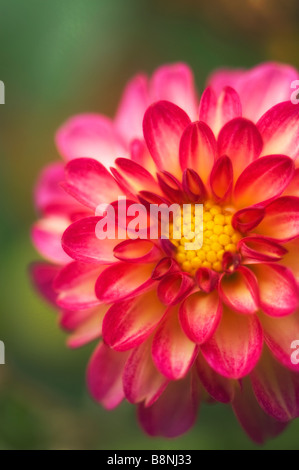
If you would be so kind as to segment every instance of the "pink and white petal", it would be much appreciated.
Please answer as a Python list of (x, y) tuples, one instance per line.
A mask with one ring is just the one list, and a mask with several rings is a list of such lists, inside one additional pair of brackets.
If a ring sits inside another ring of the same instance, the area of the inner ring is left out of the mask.
[(283, 266), (275, 264), (268, 264), (264, 263), (251, 265), (251, 269), (257, 278), (259, 290), (260, 306), (263, 311), (268, 315), (275, 317), (280, 317), (291, 314), (297, 309), (299, 302), (299, 290), (295, 279), (291, 271), (287, 268)]
[(299, 197), (299, 168), (296, 168), (293, 177), (288, 185), (285, 189), (283, 196), (292, 196)]
[(142, 74), (139, 74), (129, 81), (124, 91), (114, 122), (115, 128), (125, 141), (127, 144), (135, 138), (143, 138), (142, 127), (142, 120), (145, 112), (150, 103), (148, 87), (148, 80), (146, 76)]
[(192, 71), (185, 63), (178, 63), (177, 64), (161, 66), (153, 74), (151, 82), (151, 97), (152, 101), (166, 100), (175, 104), (184, 110), (192, 120), (195, 120), (197, 116), (197, 109), (198, 105), (197, 96), (194, 83), (194, 79)]
[(287, 155), (294, 160), (299, 156), (299, 106), (292, 103), (288, 96), (288, 101), (283, 102), (278, 104), (265, 113), (258, 122), (257, 126), (262, 136), (264, 144), (262, 155), (276, 154), (278, 153)]
[(211, 172), (210, 179), (210, 186), (215, 200), (220, 201), (224, 201), (230, 199), (233, 187), (233, 168), (231, 160), (226, 156), (221, 156), (215, 163)]
[(250, 70), (245, 70), (237, 69), (231, 70), (225, 69), (216, 71), (209, 79), (209, 85), (213, 87), (218, 94), (224, 86), (228, 85), (234, 88), (238, 92), (242, 104), (243, 116), (256, 122), (266, 111), (276, 104), (290, 99), (290, 92), (292, 81), (299, 79), (299, 74), (297, 70), (288, 65), (271, 62), (267, 62), (258, 65)]
[(151, 354), (151, 346), (152, 340), (150, 338), (133, 350), (126, 363), (123, 375), (123, 386), (126, 398), (132, 403), (138, 403), (144, 401), (144, 406), (146, 407), (150, 406), (158, 399), (165, 389), (169, 381), (157, 370), (153, 362)]
[(171, 380), (177, 380), (185, 376), (191, 367), (198, 352), (198, 348), (183, 332), (178, 319), (178, 306), (175, 306), (168, 309), (154, 337), (152, 347), (152, 353), (154, 362), (158, 370), (166, 377)]
[(87, 264), (76, 261), (68, 264), (60, 271), (53, 284), (54, 289), (57, 291), (57, 303), (61, 308), (70, 310), (87, 309), (99, 304), (99, 301), (95, 294), (95, 284), (98, 277), (105, 268), (106, 267), (95, 264)]
[(167, 385), (166, 389), (159, 398), (153, 405), (147, 407), (142, 403), (138, 409), (138, 415), (139, 421), (143, 429), (151, 436), (162, 436), (170, 438), (176, 437), (186, 432), (192, 427), (195, 422), (199, 405), (199, 394), (193, 389), (191, 381), (191, 373), (186, 378), (176, 381), (172, 381)]
[(287, 249), (272, 240), (266, 237), (254, 236), (242, 238), (238, 244), (238, 249), (243, 257), (243, 264), (252, 264), (264, 262), (272, 262), (279, 261), (284, 258), (287, 253)]
[(194, 287), (194, 281), (192, 277), (186, 273), (178, 272), (173, 272), (163, 277), (160, 281), (158, 285), (157, 291), (160, 301), (167, 305), (174, 305), (182, 301)]
[(125, 364), (128, 357), (128, 353), (120, 353), (113, 350), (101, 342), (95, 350), (89, 362), (87, 370), (87, 382), (90, 394), (94, 399), (102, 404), (108, 410), (117, 407), (124, 397), (124, 394), (122, 380), (122, 376)]
[[(295, 363), (297, 362), (297, 353), (292, 346), (292, 342), (299, 340), (299, 313), (297, 310), (295, 313), (281, 318), (274, 318), (261, 314), (259, 317), (263, 327), (265, 341), (270, 350), (275, 357), (284, 367), (299, 372), (299, 364)], [(296, 356), (294, 359), (293, 356)]]
[(287, 369), (276, 361), (265, 347), (261, 360), (255, 369), (251, 374), (251, 383), (257, 400), (265, 412), (275, 419), (282, 422), (287, 422), (299, 416), (299, 373)]
[(183, 330), (190, 340), (198, 344), (201, 344), (205, 342), (212, 336), (220, 322), (222, 311), (222, 305), (219, 299), (218, 292), (214, 291), (208, 294), (201, 292), (194, 293), (188, 296), (180, 306), (179, 315), (180, 324)]
[(153, 331), (159, 323), (165, 312), (165, 306), (159, 300), (154, 289), (151, 291), (129, 300), (120, 301), (112, 305), (105, 316), (103, 323), (103, 338), (105, 343), (114, 349), (120, 351), (124, 351), (140, 345)]
[(297, 238), (299, 235), (299, 198), (292, 196), (283, 196), (270, 203), (265, 209), (265, 215), (262, 221), (257, 227), (257, 232), (262, 235), (278, 241), (288, 241)]
[(264, 412), (258, 403), (252, 390), (249, 378), (247, 377), (242, 380), (242, 387), (237, 392), (233, 404), (233, 410), (241, 426), (251, 439), (258, 444), (264, 444), (267, 439), (275, 437), (283, 431), (286, 426), (286, 423), (279, 422)]
[(66, 228), (69, 226), (70, 222), (68, 216), (53, 214), (38, 220), (33, 226), (31, 234), (32, 240), (35, 247), (43, 257), (56, 264), (65, 264), (72, 260), (62, 248), (62, 236)]
[(90, 158), (79, 158), (67, 163), (65, 170), (65, 183), (63, 183), (63, 188), (70, 194), (80, 202), (91, 209), (96, 209), (99, 204), (108, 204), (124, 194), (120, 187), (111, 174), (102, 164), (95, 160)]
[(202, 384), (207, 392), (211, 396), (217, 401), (223, 403), (229, 403), (233, 401), (236, 391), (239, 387), (238, 382), (234, 380), (226, 378), (218, 374), (211, 368), (203, 357), (202, 354), (198, 354), (196, 362), (196, 366), (199, 377)]
[(242, 118), (235, 118), (227, 123), (221, 130), (218, 137), (218, 156), (226, 155), (231, 159), (234, 171), (234, 179), (236, 180), (242, 172), (248, 165), (259, 157), (262, 150), (263, 144), (262, 138), (256, 126), (249, 120)]
[(260, 323), (255, 315), (241, 315), (225, 309), (222, 316), (220, 323), (213, 336), (201, 346), (201, 350), (204, 357), (210, 366), (219, 374), (225, 377), (233, 379), (238, 379), (244, 377), (252, 371), (256, 365), (261, 355), (263, 340), (263, 333)]
[(81, 114), (71, 118), (61, 126), (56, 135), (56, 143), (58, 150), (68, 161), (77, 158), (86, 157), (94, 159), (99, 161), (108, 169), (117, 157), (128, 157), (128, 152), (122, 139), (115, 130), (113, 122), (106, 117), (98, 114)]
[(154, 243), (150, 240), (140, 239), (134, 240), (125, 240), (116, 245), (114, 249), (114, 256), (121, 261), (145, 263), (146, 262), (152, 263), (161, 259), (162, 252), (160, 248)]
[(242, 314), (254, 314), (259, 309), (259, 294), (257, 281), (253, 273), (249, 269), (244, 266), (241, 266), (232, 273), (228, 274), (223, 274), (219, 286), (219, 291), (221, 299), (232, 309)]
[(143, 123), (143, 127), (144, 137), (148, 148), (159, 170), (167, 170), (170, 168), (173, 175), (177, 177), (181, 177), (181, 171), (179, 163), (179, 145), (181, 137), (185, 128), (190, 124), (190, 120), (186, 113), (180, 108), (174, 104), (167, 101), (160, 101), (150, 106), (145, 113)]
[(216, 141), (213, 133), (209, 127), (203, 122), (198, 121), (188, 125), (184, 131), (181, 138), (179, 151), (180, 163), (182, 170), (189, 168), (196, 171), (204, 183), (207, 183), (215, 160), (216, 152)]
[(213, 131), (216, 137), (218, 135), (220, 130), (226, 123), (235, 118), (242, 116), (242, 107), (239, 96), (233, 88), (226, 85), (217, 97), (213, 89), (209, 87), (203, 92), (200, 103), (199, 112), (199, 120), (206, 122)]
[(94, 311), (92, 315), (91, 315), (75, 329), (69, 337), (67, 341), (67, 345), (71, 348), (76, 348), (81, 347), (96, 339), (100, 338), (102, 331), (102, 324), (104, 316), (108, 308), (106, 305), (98, 306)]
[[(157, 182), (154, 178), (149, 171), (139, 164), (129, 159), (121, 158), (117, 158), (115, 161), (115, 165), (117, 169), (116, 176), (116, 180), (118, 175), (125, 186), (134, 194), (141, 190), (147, 190), (155, 192), (161, 194), (159, 186)], [(115, 170), (113, 168), (113, 175)]]
[(237, 180), (234, 191), (234, 196), (235, 204), (239, 207), (244, 207), (271, 200), (281, 195), (293, 177), (294, 171), (294, 162), (289, 158), (282, 155), (272, 155), (260, 158), (246, 167)]
[(80, 220), (70, 225), (64, 233), (62, 239), (62, 245), (65, 252), (75, 260), (90, 263), (109, 264), (117, 262), (119, 261), (114, 257), (113, 251), (114, 247), (120, 242), (116, 239), (108, 239), (101, 240), (96, 237), (97, 224), (101, 219), (101, 217), (89, 217)]
[(107, 268), (106, 268), (98, 278), (96, 284), (95, 289), (97, 297), (103, 302), (108, 303), (116, 302), (121, 300), (133, 298), (137, 295), (152, 289), (152, 288), (157, 282), (151, 279), (151, 275), (153, 268), (153, 264), (141, 264), (120, 262)]
[(57, 294), (53, 288), (53, 280), (57, 275), (61, 268), (61, 267), (53, 265), (43, 262), (36, 262), (30, 265), (30, 274), (34, 285), (38, 291), (47, 301), (56, 306), (56, 300)]

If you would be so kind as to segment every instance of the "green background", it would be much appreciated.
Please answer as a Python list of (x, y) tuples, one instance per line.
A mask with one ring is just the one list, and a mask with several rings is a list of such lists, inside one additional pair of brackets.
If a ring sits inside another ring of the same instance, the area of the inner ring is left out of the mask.
[[(160, 64), (178, 61), (188, 62), (194, 70), (198, 88), (202, 90), (208, 73), (220, 66), (248, 67), (265, 60), (278, 60), (299, 66), (298, 1), (234, 0), (227, 1), (157, 0), (0, 0), (0, 78), (6, 85), (6, 104), (0, 107), (0, 152), (1, 158), (0, 189), (1, 244), (0, 265), (1, 292), (0, 301), (0, 339), (6, 343), (6, 365), (0, 365), (0, 449), (252, 449), (256, 448), (240, 429), (230, 409), (222, 405), (202, 406), (197, 424), (189, 433), (175, 440), (153, 439), (144, 435), (136, 423), (134, 406), (124, 403), (114, 411), (106, 412), (88, 397), (84, 383), (85, 366), (93, 346), (71, 351), (65, 345), (65, 334), (58, 329), (56, 314), (32, 289), (28, 274), (28, 263), (39, 258), (30, 243), (30, 227), (36, 217), (33, 207), (32, 189), (38, 173), (45, 163), (58, 159), (53, 137), (56, 129), (70, 115), (86, 111), (97, 111), (113, 116), (124, 85), (131, 76), (142, 70), (150, 73)], [(299, 449), (299, 420), (290, 425), (285, 433), (262, 448)]]

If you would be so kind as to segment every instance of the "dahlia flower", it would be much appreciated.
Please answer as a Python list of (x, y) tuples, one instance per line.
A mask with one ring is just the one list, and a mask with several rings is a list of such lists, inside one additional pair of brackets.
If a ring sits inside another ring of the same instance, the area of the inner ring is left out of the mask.
[[(299, 78), (298, 72), (289, 66), (267, 62), (250, 70), (218, 70), (210, 77), (207, 87), (198, 100), (191, 70), (184, 63), (160, 67), (150, 79), (139, 74), (127, 85), (114, 120), (99, 114), (83, 114), (71, 118), (57, 131), (56, 144), (65, 161), (51, 164), (44, 169), (36, 186), (35, 199), (41, 217), (34, 225), (32, 235), (35, 246), (48, 262), (38, 262), (32, 266), (32, 275), (41, 292), (58, 307), (61, 326), (69, 332), (68, 345), (74, 348), (99, 340), (87, 368), (87, 384), (92, 397), (108, 409), (116, 407), (124, 398), (137, 405), (139, 422), (148, 434), (176, 437), (194, 425), (200, 401), (230, 404), (241, 425), (252, 439), (260, 443), (282, 431), (288, 422), (299, 415), (299, 366), (291, 358), (293, 341), (299, 340), (299, 258), (299, 171), (296, 160), (299, 154), (299, 105), (291, 103), (292, 83)], [(118, 217), (117, 200), (121, 198), (127, 208), (140, 202), (148, 209), (151, 204), (191, 204), (191, 226), (194, 221), (194, 204), (203, 204), (203, 243), (192, 250), (185, 250), (186, 237), (155, 240), (149, 237), (102, 239), (96, 237), (96, 226), (105, 217), (96, 213), (98, 205), (112, 203)]]

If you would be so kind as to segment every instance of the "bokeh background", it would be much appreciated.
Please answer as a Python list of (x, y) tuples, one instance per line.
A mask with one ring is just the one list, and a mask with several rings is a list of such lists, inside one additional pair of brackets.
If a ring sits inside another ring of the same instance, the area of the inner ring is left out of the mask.
[[(152, 439), (143, 434), (136, 423), (134, 407), (126, 404), (111, 412), (104, 411), (88, 397), (84, 383), (85, 366), (92, 348), (88, 346), (71, 352), (65, 345), (65, 334), (59, 330), (55, 312), (33, 291), (28, 274), (28, 264), (39, 258), (30, 243), (30, 226), (36, 217), (33, 207), (32, 189), (39, 171), (46, 163), (58, 158), (53, 138), (56, 129), (69, 115), (86, 111), (99, 111), (113, 117), (123, 86), (131, 76), (140, 71), (152, 72), (160, 64), (178, 61), (188, 62), (194, 70), (199, 91), (203, 88), (207, 76), (213, 69), (221, 66), (248, 67), (265, 60), (277, 60), (299, 66), (299, 4), (298, 0), (134, 0), (0, 0), (0, 78), (6, 85), (6, 104), (0, 107), (0, 153), (1, 161), (0, 184), (1, 195), (0, 202), (0, 276), (1, 282), (0, 309), (0, 338), (6, 345), (6, 365), (0, 365), (0, 449), (252, 449), (257, 448), (241, 431), (230, 409), (222, 405), (203, 406), (196, 426), (184, 436), (174, 440)], [(268, 443), (262, 448), (299, 449), (299, 421), (292, 424), (283, 435)]]

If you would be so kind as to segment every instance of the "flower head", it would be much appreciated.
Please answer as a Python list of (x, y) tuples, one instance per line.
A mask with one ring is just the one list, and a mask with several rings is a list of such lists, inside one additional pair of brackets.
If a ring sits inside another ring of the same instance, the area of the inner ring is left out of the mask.
[[(268, 63), (247, 71), (219, 71), (213, 74), (198, 104), (191, 71), (183, 64), (160, 67), (149, 81), (143, 74), (135, 77), (126, 88), (114, 121), (100, 115), (88, 114), (73, 117), (59, 129), (56, 140), (59, 151), (68, 162), (49, 165), (42, 174), (36, 187), (36, 200), (43, 217), (33, 227), (33, 240), (37, 249), (53, 264), (39, 263), (33, 266), (33, 276), (40, 289), (60, 310), (61, 326), (71, 332), (68, 342), (72, 348), (102, 337), (91, 358), (87, 373), (88, 387), (93, 397), (109, 409), (118, 405), (124, 398), (138, 405), (139, 421), (150, 435), (176, 436), (189, 429), (195, 420), (200, 401), (230, 403), (242, 426), (253, 439), (260, 442), (280, 432), (288, 421), (299, 415), (299, 366), (291, 361), (291, 343), (299, 337), (299, 262), (296, 258), (299, 246), (299, 174), (295, 164), (299, 153), (299, 106), (290, 101), (291, 83), (298, 78), (298, 72), (289, 66)], [(177, 205), (180, 211), (171, 219), (169, 239), (153, 238), (146, 227), (144, 236), (128, 237), (136, 205), (141, 203), (146, 210), (144, 218), (152, 223), (150, 205)], [(119, 224), (114, 237), (99, 239), (97, 229), (106, 216), (96, 211), (111, 204)], [(190, 235), (174, 236), (175, 230), (184, 225), (183, 206), (189, 206)], [(196, 228), (196, 205), (202, 205), (202, 244), (193, 235)], [(121, 213), (119, 200), (125, 209), (125, 219)]]

